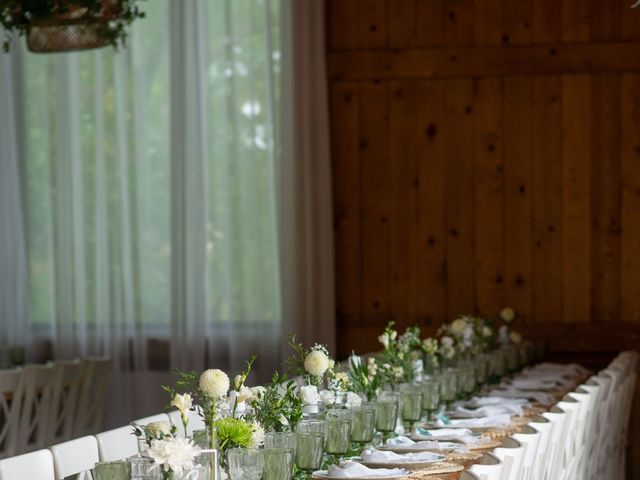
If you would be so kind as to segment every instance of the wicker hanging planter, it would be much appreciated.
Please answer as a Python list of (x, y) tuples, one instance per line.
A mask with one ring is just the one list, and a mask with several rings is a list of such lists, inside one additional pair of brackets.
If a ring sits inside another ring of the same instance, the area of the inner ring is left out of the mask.
[[(11, 0), (0, 0), (0, 19), (6, 30), (24, 34), (27, 39), (27, 45), (30, 51), (39, 53), (76, 51), (103, 47), (107, 45), (117, 46), (125, 41), (126, 33), (125, 29), (134, 19), (144, 17), (144, 13), (137, 8), (135, 0), (32, 0), (23, 2), (18, 6)], [(5, 41), (5, 50), (9, 49), (12, 37)], [(10, 7), (9, 2), (13, 3)]]
[(117, 37), (117, 32), (113, 26), (121, 12), (118, 2), (114, 0), (102, 0), (100, 12), (92, 13), (87, 7), (72, 6), (67, 13), (47, 19), (35, 19), (27, 30), (27, 45), (30, 51), (42, 53), (51, 52), (61, 52), (99, 48), (113, 43)]

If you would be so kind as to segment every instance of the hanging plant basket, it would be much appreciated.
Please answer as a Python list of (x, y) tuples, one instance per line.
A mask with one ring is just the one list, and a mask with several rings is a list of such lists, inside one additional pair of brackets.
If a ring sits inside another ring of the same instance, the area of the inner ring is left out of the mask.
[(117, 38), (116, 22), (121, 12), (118, 2), (114, 0), (104, 0), (100, 2), (101, 6), (100, 12), (93, 13), (86, 7), (71, 6), (67, 13), (47, 19), (35, 19), (27, 31), (27, 47), (33, 52), (43, 53), (48, 52), (61, 52), (99, 48), (112, 44)]
[[(126, 28), (134, 19), (144, 17), (144, 13), (137, 8), (135, 0), (30, 0), (19, 2), (12, 0), (0, 0), (0, 20), (7, 31), (26, 35), (29, 51), (40, 53), (76, 51), (103, 47), (109, 45), (117, 46), (124, 43), (126, 35)], [(12, 38), (7, 38), (4, 45), (5, 51), (9, 49)]]

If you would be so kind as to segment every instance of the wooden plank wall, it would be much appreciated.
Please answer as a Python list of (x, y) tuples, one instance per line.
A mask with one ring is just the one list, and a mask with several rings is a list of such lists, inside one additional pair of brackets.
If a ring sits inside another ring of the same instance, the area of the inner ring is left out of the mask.
[(519, 312), (518, 328), (529, 337), (546, 337), (554, 358), (573, 359), (597, 368), (623, 348), (640, 348), (640, 9), (630, 9), (630, 0), (327, 0), (327, 57), (330, 83), (339, 355), (376, 348), (376, 337), (388, 320), (394, 319), (401, 327), (417, 323), (429, 332), (460, 313), (494, 314), (508, 304)]

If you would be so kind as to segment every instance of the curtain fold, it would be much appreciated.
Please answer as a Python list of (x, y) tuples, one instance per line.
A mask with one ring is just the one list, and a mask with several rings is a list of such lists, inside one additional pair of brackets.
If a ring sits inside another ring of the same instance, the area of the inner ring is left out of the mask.
[(280, 232), (284, 329), (297, 334), (300, 340), (308, 344), (318, 342), (328, 345), (331, 351), (335, 351), (335, 304), (332, 205), (327, 80), (325, 59), (324, 0), (282, 0), (283, 57), (280, 146), (279, 190)]

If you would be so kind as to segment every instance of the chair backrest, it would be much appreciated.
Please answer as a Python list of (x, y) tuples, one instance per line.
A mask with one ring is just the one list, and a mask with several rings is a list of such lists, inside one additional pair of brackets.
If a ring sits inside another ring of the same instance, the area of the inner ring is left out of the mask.
[(100, 431), (102, 427), (104, 415), (104, 402), (106, 386), (111, 362), (109, 358), (86, 358), (83, 362), (83, 374), (78, 407), (77, 417), (74, 429), (74, 435), (77, 436), (96, 433)]
[(133, 433), (132, 426), (126, 426), (103, 432), (95, 435), (98, 447), (100, 461), (107, 462), (123, 460), (137, 454), (138, 452), (138, 445), (137, 438)]
[(470, 470), (467, 470), (462, 473), (460, 477), (460, 480), (489, 480), (490, 477), (488, 477), (485, 475), (476, 474), (476, 473)]
[(133, 421), (132, 424), (143, 426), (145, 426), (151, 423), (162, 422), (166, 422), (171, 423), (168, 415), (164, 413), (154, 415), (150, 416), (141, 418)]
[(507, 437), (503, 441), (502, 445), (493, 450), (493, 455), (500, 459), (504, 465), (501, 480), (520, 480), (525, 449), (518, 441), (511, 437)]
[(74, 425), (77, 415), (77, 408), (83, 372), (83, 365), (77, 360), (70, 361), (55, 361), (53, 374), (55, 378), (51, 401), (52, 411), (52, 417), (49, 423), (49, 429), (47, 441), (49, 445), (62, 442), (72, 438), (74, 431)]
[(12, 457), (4, 460), (0, 460), (0, 480), (54, 480), (54, 467), (52, 453), (48, 450), (39, 450), (34, 452)]
[(491, 454), (484, 454), (478, 463), (474, 464), (469, 467), (469, 471), (482, 480), (501, 480), (502, 477), (504, 464), (495, 456)]
[(0, 458), (8, 457), (13, 455), (17, 452), (19, 437), (19, 425), (22, 407), (23, 377), (23, 373), (22, 369), (14, 369), (10, 370), (0, 370)]
[(22, 452), (45, 448), (47, 442), (50, 422), (52, 418), (51, 398), (55, 379), (53, 375), (53, 364), (45, 365), (29, 365), (24, 368), (23, 397), (23, 404), (20, 419), (18, 449)]
[(99, 456), (97, 442), (96, 438), (92, 436), (83, 437), (52, 446), (50, 449), (53, 456), (54, 464), (55, 480), (62, 480), (69, 476), (77, 475), (77, 480), (91, 480), (92, 476), (90, 471), (99, 460)]
[(555, 424), (554, 422), (540, 415), (536, 415), (531, 420), (530, 425), (540, 432), (540, 440), (538, 446), (536, 460), (535, 460), (531, 476), (533, 478), (543, 480), (544, 478), (546, 465), (552, 457), (551, 441)]
[(537, 458), (538, 446), (540, 441), (541, 435), (536, 429), (530, 426), (526, 426), (518, 433), (511, 436), (518, 441), (525, 449), (522, 464), (522, 471), (520, 475), (521, 480), (530, 480), (532, 477), (534, 466)]
[[(195, 430), (201, 430), (205, 429), (205, 424), (203, 419), (197, 412), (193, 411), (188, 411), (188, 419), (186, 436), (191, 436)], [(169, 420), (171, 424), (176, 426), (178, 434), (183, 435), (185, 434), (183, 425), (180, 413), (176, 410), (173, 410), (168, 413)]]

